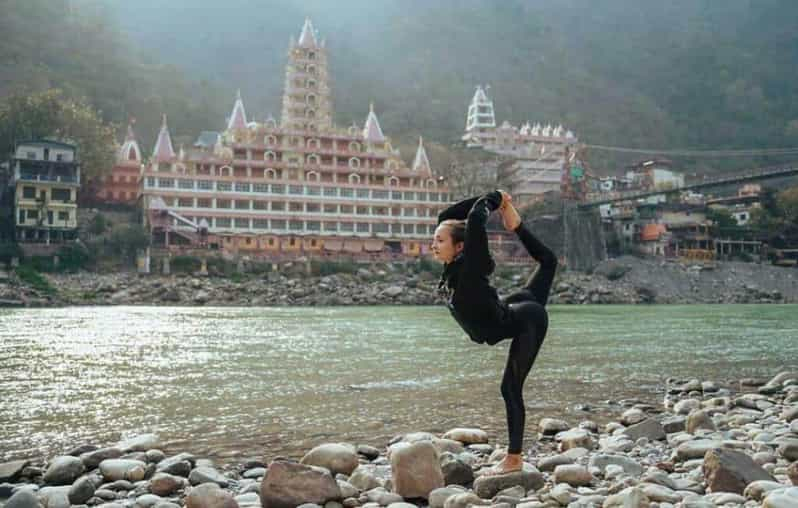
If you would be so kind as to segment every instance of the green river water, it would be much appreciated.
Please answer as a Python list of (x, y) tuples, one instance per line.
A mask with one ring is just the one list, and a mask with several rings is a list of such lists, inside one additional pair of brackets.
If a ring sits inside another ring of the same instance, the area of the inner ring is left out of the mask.
[[(506, 444), (504, 408), (498, 389), (509, 341), (493, 347), (470, 343), (443, 307), (374, 307), (190, 308), (168, 307), (93, 307), (50, 309), (0, 310), (0, 460), (50, 458), (84, 442), (106, 447), (125, 437), (152, 431), (160, 436), (167, 452), (187, 451), (229, 463), (245, 457), (299, 456), (319, 442), (342, 441), (384, 446), (394, 435), (410, 431), (441, 432), (456, 426), (475, 426), (487, 430), (493, 440)], [(798, 364), (798, 305), (562, 306), (550, 306), (550, 332), (525, 387), (528, 436), (542, 416), (561, 416), (574, 423), (587, 418), (599, 421), (620, 413), (619, 399), (634, 398), (659, 404), (667, 377), (696, 378), (724, 383), (747, 377), (765, 378)]]

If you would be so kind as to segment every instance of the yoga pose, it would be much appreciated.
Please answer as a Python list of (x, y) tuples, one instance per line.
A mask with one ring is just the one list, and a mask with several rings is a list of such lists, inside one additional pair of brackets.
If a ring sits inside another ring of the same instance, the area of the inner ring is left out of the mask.
[[(557, 259), (553, 252), (528, 231), (512, 203), (509, 195), (501, 191), (494, 191), (483, 196), (468, 199), (455, 204), (440, 213), (432, 245), (432, 251), (435, 258), (445, 264), (439, 288), (447, 297), (447, 305), (453, 317), (474, 342), (494, 345), (508, 337), (512, 340), (500, 390), (506, 405), (509, 440), (508, 453), (501, 462), (485, 473), (489, 475), (502, 474), (520, 470), (522, 466), (522, 444), (525, 419), (525, 409), (522, 394), (523, 384), (531, 369), (545, 337), (548, 325), (548, 317), (545, 308), (557, 266)], [(504, 298), (500, 298), (488, 279), (495, 267), (489, 248), (486, 230), (486, 223), (491, 212), (499, 209), (506, 229), (515, 232), (527, 251), (540, 265), (524, 288)]]

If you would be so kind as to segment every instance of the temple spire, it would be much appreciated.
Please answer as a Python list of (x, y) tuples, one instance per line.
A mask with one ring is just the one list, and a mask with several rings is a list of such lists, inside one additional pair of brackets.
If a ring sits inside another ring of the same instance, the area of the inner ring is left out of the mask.
[(236, 129), (240, 129), (242, 130), (247, 128), (247, 121), (240, 90), (240, 88), (237, 93), (237, 96), (232, 113), (229, 119), (227, 129), (229, 130)]
[(412, 168), (413, 171), (421, 173), (427, 176), (431, 176), (431, 167), (423, 143), (423, 138), (419, 136), (419, 142)]
[(363, 131), (363, 136), (366, 141), (372, 143), (384, 143), (386, 139), (383, 133), (376, 115), (374, 111), (373, 103), (370, 104), (370, 110)]
[(167, 117), (164, 113), (161, 127), (153, 152), (153, 158), (155, 162), (170, 162), (175, 158), (175, 154), (167, 125)]
[(128, 162), (132, 161), (140, 163), (142, 159), (140, 147), (137, 142), (133, 128), (133, 124), (135, 123), (135, 119), (131, 118), (128, 125), (125, 139), (117, 154), (117, 162)]
[(301, 47), (316, 47), (317, 45), (316, 35), (310, 18), (306, 18), (297, 44)]

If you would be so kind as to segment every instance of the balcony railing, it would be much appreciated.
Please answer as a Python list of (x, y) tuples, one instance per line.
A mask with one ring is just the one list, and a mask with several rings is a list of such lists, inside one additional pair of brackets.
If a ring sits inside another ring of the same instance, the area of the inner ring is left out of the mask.
[(35, 173), (19, 172), (16, 173), (16, 179), (19, 180), (29, 181), (50, 182), (68, 183), (79, 184), (79, 177), (72, 175), (55, 175)]

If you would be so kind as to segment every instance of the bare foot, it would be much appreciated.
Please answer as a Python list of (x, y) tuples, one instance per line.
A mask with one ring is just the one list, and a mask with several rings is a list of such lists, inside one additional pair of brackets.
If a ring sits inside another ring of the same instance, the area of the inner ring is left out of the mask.
[(509, 195), (504, 205), (500, 210), (504, 226), (509, 231), (515, 231), (521, 223), (521, 218), (514, 206)]
[(502, 461), (484, 471), (480, 476), (494, 476), (512, 473), (514, 472), (521, 471), (523, 466), (523, 461), (520, 454), (508, 454)]

